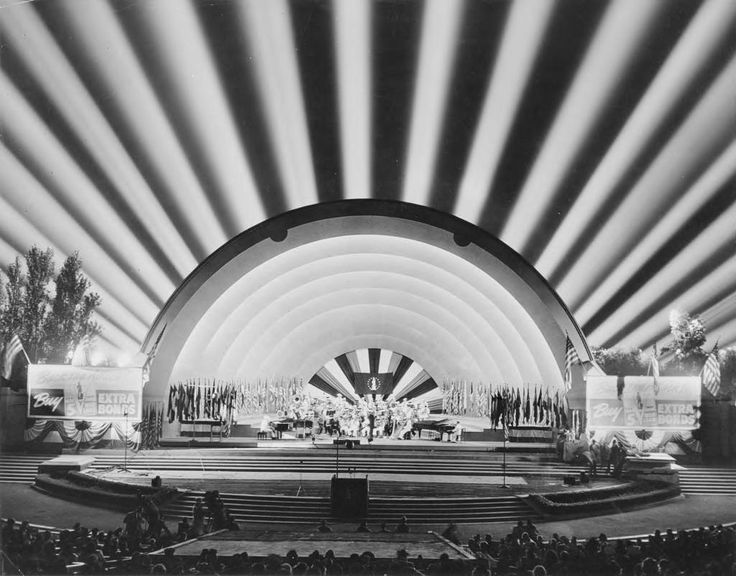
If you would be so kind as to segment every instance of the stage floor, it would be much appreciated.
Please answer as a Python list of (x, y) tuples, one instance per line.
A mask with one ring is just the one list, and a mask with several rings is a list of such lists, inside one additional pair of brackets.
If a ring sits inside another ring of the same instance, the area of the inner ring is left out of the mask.
[[(504, 450), (511, 452), (529, 452), (548, 453), (556, 451), (554, 444), (547, 442), (466, 441), (454, 442), (420, 439), (402, 440), (390, 438), (378, 438), (369, 443), (366, 438), (356, 438), (360, 443), (355, 445), (351, 450), (392, 450), (396, 451), (415, 450), (453, 452), (500, 452)], [(326, 449), (334, 446), (334, 438), (324, 436), (314, 439), (285, 438), (276, 440), (260, 440), (240, 437), (224, 438), (204, 436), (183, 436), (174, 438), (162, 438), (161, 446), (165, 448), (264, 448), (276, 450), (291, 450)], [(342, 442), (351, 439), (343, 437)], [(342, 444), (341, 449), (349, 450)]]
[[(185, 470), (163, 470), (147, 472), (133, 472), (115, 469), (114, 470), (94, 471), (89, 473), (97, 477), (112, 480), (140, 484), (148, 484), (157, 475), (172, 485), (181, 485), (183, 480), (197, 480), (200, 484), (205, 485), (222, 480), (241, 482), (269, 480), (274, 478), (274, 474), (266, 472), (252, 472)], [(379, 473), (355, 474), (343, 467), (340, 472), (340, 477), (363, 477), (367, 475), (371, 482), (380, 482), (424, 484), (449, 484), (492, 485), (501, 486), (504, 482), (503, 476), (459, 475)], [(294, 472), (278, 472), (278, 480), (286, 482), (319, 482), (328, 483), (335, 472)], [(505, 478), (506, 485), (526, 486), (527, 482), (523, 477), (510, 475)]]
[[(372, 449), (339, 450), (339, 477), (369, 477), (371, 495), (382, 497), (460, 498), (524, 495), (533, 492), (546, 492), (570, 489), (563, 481), (565, 475), (579, 475), (580, 467), (546, 460), (544, 455), (506, 455), (490, 452), (456, 452), (429, 450), (415, 441), (394, 442)], [(180, 449), (144, 451), (129, 458), (127, 470), (122, 469), (122, 462), (109, 457), (101, 458), (87, 473), (109, 480), (149, 486), (154, 476), (160, 476), (164, 484), (191, 491), (217, 489), (222, 493), (237, 494), (329, 497), (331, 479), (336, 469), (336, 451), (332, 445), (306, 451), (289, 442), (291, 450), (269, 447), (254, 449)], [(581, 489), (618, 484), (618, 480), (602, 475), (589, 484), (575, 487)], [(396, 452), (393, 448), (397, 443), (408, 449)], [(504, 475), (504, 460), (509, 461)]]

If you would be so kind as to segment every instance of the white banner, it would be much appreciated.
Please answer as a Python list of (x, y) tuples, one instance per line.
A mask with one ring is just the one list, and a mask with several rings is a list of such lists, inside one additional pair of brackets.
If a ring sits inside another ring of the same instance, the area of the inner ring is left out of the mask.
[(701, 382), (699, 377), (624, 377), (622, 390), (618, 390), (618, 378), (614, 376), (590, 376), (587, 380), (587, 403), (588, 429), (636, 430), (641, 429), (654, 430), (667, 429), (688, 430), (696, 428), (695, 417), (695, 407), (700, 405)]
[(36, 418), (101, 421), (140, 421), (141, 413), (143, 377), (141, 368), (80, 367), (68, 365), (55, 365), (29, 364), (28, 369), (28, 416)]

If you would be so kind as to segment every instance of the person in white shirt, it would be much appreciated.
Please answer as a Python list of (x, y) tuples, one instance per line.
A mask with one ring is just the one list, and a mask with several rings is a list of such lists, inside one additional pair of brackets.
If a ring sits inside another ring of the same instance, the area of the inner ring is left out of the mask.
[(456, 421), (455, 427), (453, 428), (451, 436), (451, 441), (454, 442), (458, 442), (461, 440), (462, 436), (463, 429), (460, 423), (460, 421)]

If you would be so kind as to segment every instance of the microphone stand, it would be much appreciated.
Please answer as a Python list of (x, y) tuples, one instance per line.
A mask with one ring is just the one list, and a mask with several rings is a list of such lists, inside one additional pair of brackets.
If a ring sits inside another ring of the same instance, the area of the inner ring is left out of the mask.
[(336, 468), (335, 477), (338, 478), (339, 476), (339, 457), (340, 435), (340, 431), (339, 427), (337, 433), (336, 454)]
[(300, 460), (300, 469), (299, 484), (296, 496), (305, 495), (306, 495), (306, 492), (304, 491), (302, 483), (303, 479), (303, 460)]

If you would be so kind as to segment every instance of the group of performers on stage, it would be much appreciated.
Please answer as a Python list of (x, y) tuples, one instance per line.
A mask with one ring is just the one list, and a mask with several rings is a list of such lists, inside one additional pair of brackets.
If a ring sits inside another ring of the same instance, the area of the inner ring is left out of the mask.
[(359, 398), (355, 403), (348, 402), (342, 395), (332, 398), (320, 399), (297, 395), (285, 410), (278, 411), (275, 420), (268, 414), (263, 415), (260, 429), (262, 433), (271, 433), (272, 437), (277, 437), (279, 429), (287, 424), (295, 430), (303, 429), (314, 437), (321, 434), (336, 435), (358, 438), (362, 437), (370, 439), (379, 438), (407, 439), (412, 436), (414, 424), (429, 417), (430, 411), (426, 401), (409, 400), (405, 398), (399, 401), (390, 395), (387, 399), (377, 396), (367, 396)]

